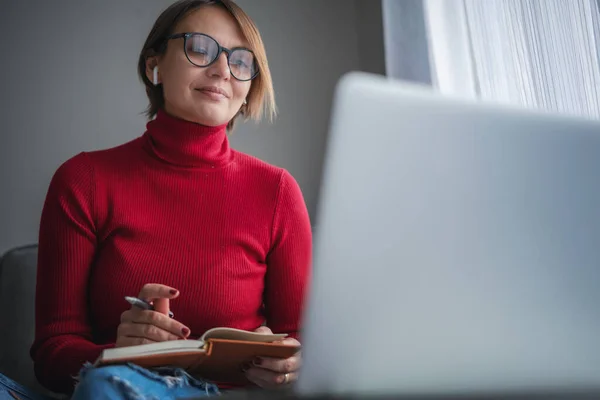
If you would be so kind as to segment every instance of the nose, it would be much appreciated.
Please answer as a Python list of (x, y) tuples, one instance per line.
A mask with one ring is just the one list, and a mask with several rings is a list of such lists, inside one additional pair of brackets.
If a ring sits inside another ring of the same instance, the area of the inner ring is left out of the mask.
[(227, 58), (227, 54), (224, 52), (222, 52), (214, 63), (210, 65), (209, 72), (209, 76), (221, 78), (226, 80), (230, 79), (230, 71)]

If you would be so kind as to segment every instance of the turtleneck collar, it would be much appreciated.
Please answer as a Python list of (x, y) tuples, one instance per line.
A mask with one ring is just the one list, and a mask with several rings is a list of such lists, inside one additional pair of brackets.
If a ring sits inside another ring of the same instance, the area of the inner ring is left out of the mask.
[(207, 126), (177, 118), (168, 114), (163, 110), (159, 110), (155, 119), (147, 123), (145, 137), (151, 152), (159, 158), (168, 163), (179, 166), (201, 168), (216, 168), (225, 166), (232, 160), (232, 154), (227, 136), (226, 128), (227, 124), (216, 126)]

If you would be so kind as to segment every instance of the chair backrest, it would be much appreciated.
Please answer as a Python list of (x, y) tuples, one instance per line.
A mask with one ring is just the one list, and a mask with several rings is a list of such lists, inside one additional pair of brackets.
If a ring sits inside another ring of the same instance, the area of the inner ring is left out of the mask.
[(2, 316), (0, 320), (0, 330), (2, 338), (0, 342), (0, 373), (1, 373), (29, 388), (39, 390), (40, 388), (33, 371), (33, 363), (28, 352), (34, 338), (35, 294), (37, 262), (37, 245), (27, 245), (10, 250), (0, 258), (0, 305), (2, 305)]

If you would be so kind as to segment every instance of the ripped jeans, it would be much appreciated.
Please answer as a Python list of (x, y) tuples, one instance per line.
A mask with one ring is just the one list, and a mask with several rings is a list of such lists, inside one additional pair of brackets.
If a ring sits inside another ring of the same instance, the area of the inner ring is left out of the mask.
[[(219, 396), (220, 393), (216, 385), (194, 378), (182, 369), (165, 367), (148, 370), (133, 364), (124, 364), (97, 368), (87, 365), (81, 370), (75, 390), (71, 399), (102, 400), (106, 399), (125, 400), (143, 400), (166, 399), (170, 400)], [(53, 398), (35, 392), (24, 387), (0, 373), (0, 400), (49, 400)]]
[(155, 368), (151, 370), (143, 368), (133, 364), (123, 364), (96, 368), (88, 365), (81, 370), (78, 383), (72, 396), (71, 400), (96, 399), (141, 400), (170, 399), (168, 400), (219, 396), (218, 387), (214, 384), (202, 381), (191, 376), (182, 369), (169, 367)]

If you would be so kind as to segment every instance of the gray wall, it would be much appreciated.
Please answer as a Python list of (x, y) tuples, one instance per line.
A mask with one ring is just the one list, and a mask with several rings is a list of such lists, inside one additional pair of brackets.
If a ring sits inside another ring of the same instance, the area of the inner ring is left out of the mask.
[[(100, 149), (120, 144), (142, 134), (145, 123), (142, 113), (147, 103), (136, 73), (137, 55), (153, 21), (170, 0), (126, 0), (80, 1), (72, 0), (2, 2), (0, 17), (0, 82), (2, 90), (0, 113), (2, 121), (0, 136), (0, 253), (14, 246), (36, 242), (40, 213), (50, 178), (60, 164), (80, 151)], [(338, 78), (350, 69), (384, 73), (381, 13), (381, 1), (369, 0), (239, 0), (239, 4), (254, 18), (265, 40), (273, 75), (280, 115), (273, 125), (249, 123), (240, 125), (232, 139), (234, 147), (286, 168), (296, 177), (303, 190), (309, 210), (313, 216), (317, 199), (333, 89)]]
[(384, 51), (387, 56), (385, 60), (385, 69), (388, 76), (395, 79), (400, 79), (428, 85), (432, 84), (427, 28), (425, 16), (424, 0), (381, 0), (382, 12), (378, 15), (383, 16), (383, 33), (385, 46)]

